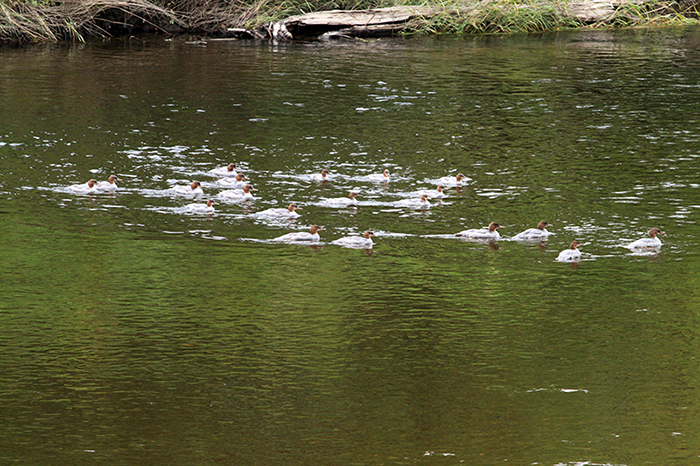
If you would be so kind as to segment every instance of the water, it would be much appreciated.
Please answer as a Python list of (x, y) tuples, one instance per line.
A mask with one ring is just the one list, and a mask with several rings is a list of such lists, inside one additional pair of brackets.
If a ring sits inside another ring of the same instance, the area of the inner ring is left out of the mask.
[[(213, 41), (204, 46), (157, 38), (71, 46), (42, 46), (0, 50), (0, 251), (1, 396), (0, 459), (7, 464), (211, 465), (606, 464), (694, 464), (698, 455), (698, 295), (698, 126), (700, 31), (693, 28), (469, 38), (435, 37), (344, 43), (267, 44)], [(194, 200), (173, 193), (171, 187), (201, 180), (206, 201), (223, 190), (210, 170), (236, 162), (258, 190), (253, 201), (219, 203), (214, 214), (196, 214), (182, 209)], [(472, 179), (426, 210), (399, 207), (395, 203), (460, 171)], [(463, 241), (452, 234), (495, 221), (505, 226), (497, 243)], [(661, 251), (634, 253), (622, 247), (655, 226), (665, 231)], [(115, 193), (79, 194), (67, 188), (94, 178), (104, 181), (112, 173), (123, 179)], [(271, 240), (288, 232), (306, 231), (313, 223), (325, 227), (318, 245), (281, 244)], [(547, 243), (519, 243), (507, 239), (543, 219), (553, 224)], [(376, 234), (371, 250), (338, 247), (330, 241), (370, 229)], [(255, 214), (295, 202), (302, 208), (298, 219), (268, 219)], [(579, 264), (556, 263), (555, 256), (575, 238), (584, 243)], [(326, 199), (347, 196), (351, 189), (362, 194), (358, 207), (327, 207)], [(393, 180), (385, 185), (366, 178), (387, 169)], [(329, 183), (312, 180), (324, 167), (332, 172)]]

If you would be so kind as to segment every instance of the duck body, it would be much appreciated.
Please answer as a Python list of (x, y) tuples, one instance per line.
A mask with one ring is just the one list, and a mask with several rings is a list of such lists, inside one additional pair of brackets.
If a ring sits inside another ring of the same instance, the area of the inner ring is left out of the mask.
[(250, 192), (245, 192), (242, 190), (237, 189), (228, 190), (222, 191), (217, 194), (217, 198), (221, 199), (225, 199), (239, 201), (249, 200), (254, 199), (254, 195)]
[(430, 209), (430, 203), (428, 197), (423, 193), (420, 198), (403, 199), (393, 204), (399, 207), (404, 207), (420, 209)]
[(217, 194), (217, 198), (224, 200), (231, 200), (237, 202), (255, 199), (251, 191), (258, 191), (252, 185), (248, 184), (241, 189), (234, 189), (222, 191)]
[(501, 237), (497, 229), (503, 227), (498, 224), (492, 221), (487, 229), (471, 229), (465, 230), (455, 234), (455, 236), (473, 239), (484, 240), (497, 240)]
[(315, 225), (311, 227), (310, 232), (295, 232), (286, 234), (276, 238), (274, 241), (289, 242), (320, 242), (320, 236), (318, 232), (325, 229), (318, 226), (319, 225)]
[(272, 217), (281, 218), (297, 218), (302, 216), (295, 211), (298, 210), (302, 210), (295, 204), (290, 204), (289, 208), (271, 208), (257, 213), (256, 216)]
[(441, 184), (439, 185), (438, 185), (436, 190), (426, 190), (418, 191), (419, 196), (420, 195), (425, 195), (430, 199), (442, 199), (446, 197), (447, 196), (444, 192), (444, 190), (445, 186)]
[(227, 188), (238, 189), (242, 189), (246, 186), (248, 178), (241, 173), (235, 174), (235, 178), (230, 177), (224, 178), (217, 180), (217, 184), (223, 187)]
[(663, 245), (657, 235), (666, 234), (657, 228), (653, 228), (648, 231), (649, 238), (642, 238), (633, 242), (626, 246), (629, 249), (635, 250), (644, 249), (658, 249)]
[(358, 205), (358, 201), (355, 197), (362, 197), (354, 192), (350, 192), (349, 197), (341, 198), (334, 198), (326, 199), (320, 204), (327, 207), (345, 207), (354, 206)]
[(553, 226), (545, 221), (539, 221), (537, 228), (531, 228), (519, 233), (513, 237), (514, 240), (525, 241), (543, 241), (547, 240), (550, 233), (546, 229), (547, 226)]
[(111, 175), (108, 179), (108, 181), (102, 181), (97, 183), (96, 188), (101, 191), (113, 191), (119, 189), (115, 181), (123, 181), (115, 175)]
[(185, 209), (191, 212), (198, 213), (211, 213), (215, 212), (214, 206), (219, 204), (210, 199), (206, 204), (196, 203), (189, 204), (185, 206)]
[(367, 249), (372, 248), (374, 243), (371, 238), (374, 234), (370, 231), (366, 231), (363, 236), (351, 236), (340, 238), (331, 242), (331, 244), (350, 248)]
[(87, 182), (82, 184), (69, 186), (68, 189), (73, 192), (84, 194), (90, 194), (98, 192), (97, 185), (97, 180), (92, 179)]
[(560, 252), (556, 260), (562, 262), (572, 262), (579, 261), (581, 257), (581, 252), (576, 248), (581, 244), (574, 240), (571, 244), (569, 249), (566, 249)]
[(237, 176), (236, 168), (237, 168), (235, 164), (232, 163), (225, 167), (219, 167), (211, 170), (211, 174), (216, 176), (233, 177)]
[(323, 169), (320, 174), (317, 173), (309, 175), (309, 179), (313, 181), (321, 182), (330, 181), (330, 173), (327, 169)]
[(472, 180), (459, 172), (456, 176), (448, 176), (441, 178), (437, 180), (438, 184), (445, 186), (463, 186), (467, 182)]
[(390, 177), (390, 173), (388, 169), (386, 169), (380, 174), (371, 174), (367, 176), (367, 179), (374, 182), (387, 182), (391, 181)]
[(223, 188), (232, 189), (238, 189), (242, 190), (245, 186), (247, 182), (243, 180), (239, 181), (235, 179), (227, 178), (223, 178), (216, 181), (217, 184)]
[(186, 186), (178, 185), (172, 187), (171, 190), (177, 194), (182, 195), (194, 197), (195, 196), (204, 194), (201, 186), (201, 182), (195, 181)]

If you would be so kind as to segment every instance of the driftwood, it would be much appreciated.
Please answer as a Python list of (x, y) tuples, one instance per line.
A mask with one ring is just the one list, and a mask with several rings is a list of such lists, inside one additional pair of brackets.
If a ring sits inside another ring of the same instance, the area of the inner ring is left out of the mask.
[[(420, 22), (424, 23), (438, 15), (456, 15), (461, 17), (477, 14), (486, 7), (494, 8), (491, 2), (485, 0), (467, 8), (451, 8), (419, 6), (408, 6), (363, 10), (339, 10), (325, 11), (293, 16), (272, 24), (266, 29), (271, 39), (281, 41), (312, 37), (378, 37), (392, 35), (409, 30)], [(586, 0), (551, 5), (554, 11), (563, 18), (569, 19), (582, 26), (594, 24), (604, 24), (612, 22), (623, 5), (652, 5), (657, 8), (661, 5), (655, 0), (622, 0), (618, 1), (602, 0)], [(529, 5), (523, 5), (518, 8), (533, 8)]]

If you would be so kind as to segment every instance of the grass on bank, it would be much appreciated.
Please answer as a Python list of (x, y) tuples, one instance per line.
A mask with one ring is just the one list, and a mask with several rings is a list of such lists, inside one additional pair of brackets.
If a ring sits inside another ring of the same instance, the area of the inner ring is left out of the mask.
[[(142, 32), (159, 32), (169, 34), (188, 33), (212, 35), (221, 35), (229, 28), (242, 28), (255, 29), (290, 16), (319, 11), (339, 9), (356, 10), (415, 4), (402, 0), (129, 0), (0, 0), (0, 40), (26, 41), (81, 41), (89, 37), (107, 37)], [(441, 7), (446, 13), (412, 22), (407, 29), (407, 33), (505, 33), (542, 31), (581, 27), (581, 23), (561, 13), (569, 6), (567, 0), (524, 0), (519, 2), (515, 0), (450, 0), (438, 2), (424, 2), (423, 5)], [(627, 3), (618, 9), (605, 25), (624, 26), (644, 24), (669, 24), (695, 21), (698, 12), (694, 2), (684, 6), (675, 2), (668, 3), (652, 0), (643, 4)], [(700, 0), (680, 0), (688, 3)]]

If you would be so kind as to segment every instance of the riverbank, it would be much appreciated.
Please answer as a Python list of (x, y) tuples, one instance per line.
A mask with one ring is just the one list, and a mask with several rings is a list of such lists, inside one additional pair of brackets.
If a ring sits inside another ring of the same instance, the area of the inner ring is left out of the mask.
[[(308, 3), (296, 5), (284, 3), (284, 7), (260, 0), (248, 4), (211, 0), (74, 0), (55, 2), (49, 0), (22, 2), (0, 0), (0, 40), (24, 43), (40, 41), (81, 41), (91, 38), (105, 38), (142, 33), (156, 33), (170, 36), (185, 34), (222, 38), (251, 38), (265, 40), (288, 40), (314, 38), (374, 37), (403, 34), (430, 33), (498, 33), (531, 32), (577, 28), (621, 27), (645, 25), (697, 23), (699, 0), (682, 1), (624, 0), (617, 2), (594, 0), (573, 2), (547, 1), (516, 2), (505, 0), (483, 0), (475, 2), (458, 2), (451, 5), (401, 5), (389, 6), (375, 2), (346, 4)], [(310, 6), (317, 11), (305, 12)], [(336, 5), (347, 8), (338, 11)]]

